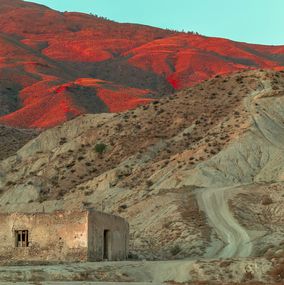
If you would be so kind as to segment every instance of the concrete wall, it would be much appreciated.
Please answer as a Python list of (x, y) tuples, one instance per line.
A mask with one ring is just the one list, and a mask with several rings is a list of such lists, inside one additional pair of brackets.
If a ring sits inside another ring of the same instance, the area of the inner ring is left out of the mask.
[[(82, 261), (87, 260), (88, 252), (88, 212), (84, 211), (70, 212), (63, 212), (46, 213), (26, 214), (19, 213), (11, 214), (0, 214), (0, 236), (1, 240), (0, 247), (0, 260), (31, 261)], [(21, 247), (15, 247), (15, 230), (29, 230), (29, 246), (25, 248)]]
[(129, 234), (129, 226), (127, 222), (123, 219), (119, 217), (99, 212), (93, 211), (89, 211), (89, 226), (88, 233), (89, 231), (88, 249), (89, 247), (88, 256), (90, 261), (99, 261), (104, 260), (104, 231), (108, 230), (107, 238), (108, 248), (108, 260), (123, 260), (127, 259), (128, 254)]

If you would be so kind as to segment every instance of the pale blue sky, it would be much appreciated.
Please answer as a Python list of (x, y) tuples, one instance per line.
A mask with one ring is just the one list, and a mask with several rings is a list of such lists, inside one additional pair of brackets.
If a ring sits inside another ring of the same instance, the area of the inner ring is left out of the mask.
[(77, 11), (96, 14), (120, 22), (139, 23), (158, 27), (189, 31), (195, 31), (208, 36), (213, 36), (229, 38), (238, 41), (243, 41), (253, 43), (277, 45), (284, 45), (284, 0), (35, 0), (31, 2), (43, 4), (57, 10), (66, 11)]

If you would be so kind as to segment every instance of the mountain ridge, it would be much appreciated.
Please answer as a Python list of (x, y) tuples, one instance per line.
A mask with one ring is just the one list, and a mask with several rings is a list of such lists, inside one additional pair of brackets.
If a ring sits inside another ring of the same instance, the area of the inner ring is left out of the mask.
[[(260, 68), (280, 70), (284, 69), (284, 46), (265, 46), (236, 42), (220, 38), (212, 38), (192, 33), (184, 33), (136, 24), (122, 24), (99, 17), (75, 12), (59, 12), (44, 6), (18, 0), (0, 0), (0, 40), (2, 49), (0, 55), (1, 94), (0, 123), (14, 127), (27, 128), (47, 128), (55, 126), (84, 113), (119, 112), (126, 111), (165, 96), (170, 96), (175, 92), (219, 75)], [(82, 83), (87, 81), (106, 82), (86, 87)], [(93, 100), (93, 107), (86, 108)], [(53, 90), (61, 90), (58, 94)]]

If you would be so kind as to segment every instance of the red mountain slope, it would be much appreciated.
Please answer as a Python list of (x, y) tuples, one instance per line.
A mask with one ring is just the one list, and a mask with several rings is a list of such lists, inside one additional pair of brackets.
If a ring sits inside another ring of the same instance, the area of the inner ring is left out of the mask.
[(61, 85), (54, 85), (56, 81), (41, 81), (29, 87), (24, 88), (20, 93), (22, 104), (20, 109), (12, 113), (5, 115), (0, 118), (0, 122), (9, 126), (39, 128), (45, 128), (57, 125), (67, 120), (84, 113), (117, 112), (123, 111), (126, 109), (132, 109), (139, 105), (147, 103), (153, 99), (145, 98), (151, 91), (128, 87), (101, 80), (86, 78), (81, 78), (73, 82), (69, 82)]
[(210, 38), (193, 34), (179, 33), (141, 25), (121, 24), (94, 16), (78, 13), (61, 13), (43, 6), (19, 0), (0, 0), (0, 123), (17, 127), (47, 128), (61, 123), (81, 113), (118, 112), (133, 108), (140, 104), (145, 104), (154, 98), (172, 93), (176, 89), (181, 89), (217, 75), (233, 72), (243, 69), (265, 68), (284, 69), (284, 46), (265, 46), (240, 43), (218, 38)]
[(210, 38), (198, 35), (186, 35), (182, 34), (158, 40), (156, 40), (129, 51), (125, 55), (130, 57), (128, 60), (129, 63), (145, 70), (151, 70), (160, 75), (165, 75), (170, 83), (177, 89), (187, 87), (218, 74), (223, 74), (233, 72), (242, 69), (265, 68), (276, 68), (280, 66), (284, 67), (284, 46), (278, 47), (271, 47), (234, 42), (229, 40), (218, 38)]

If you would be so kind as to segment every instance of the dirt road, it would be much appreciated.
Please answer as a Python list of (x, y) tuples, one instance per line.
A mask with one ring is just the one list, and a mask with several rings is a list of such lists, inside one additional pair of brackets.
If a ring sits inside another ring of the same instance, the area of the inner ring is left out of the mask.
[(250, 237), (244, 228), (237, 222), (229, 208), (228, 201), (228, 197), (232, 189), (233, 188), (219, 188), (217, 189), (206, 189), (202, 190), (200, 194), (198, 194), (198, 199), (200, 207), (204, 210), (208, 218), (210, 224), (217, 234), (222, 243), (212, 243), (212, 248), (208, 252), (208, 256), (205, 257), (214, 258), (223, 258), (242, 257), (246, 257), (250, 256), (252, 249), (252, 245), (250, 241)]

